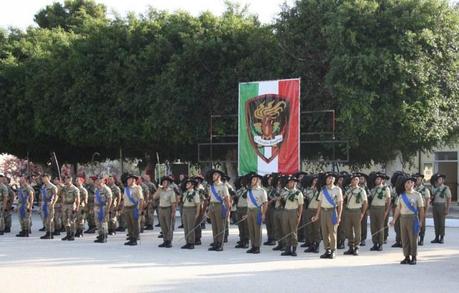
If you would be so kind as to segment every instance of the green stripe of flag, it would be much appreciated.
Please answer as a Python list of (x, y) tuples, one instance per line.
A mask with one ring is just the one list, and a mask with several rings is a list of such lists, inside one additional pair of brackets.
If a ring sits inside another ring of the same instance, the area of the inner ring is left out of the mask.
[(258, 83), (241, 83), (239, 86), (240, 93), (239, 102), (239, 153), (238, 158), (239, 156), (239, 175), (244, 175), (250, 172), (257, 172), (257, 156), (253, 148), (249, 139), (247, 126), (246, 121), (245, 104), (247, 100), (254, 97), (258, 95), (259, 90)]

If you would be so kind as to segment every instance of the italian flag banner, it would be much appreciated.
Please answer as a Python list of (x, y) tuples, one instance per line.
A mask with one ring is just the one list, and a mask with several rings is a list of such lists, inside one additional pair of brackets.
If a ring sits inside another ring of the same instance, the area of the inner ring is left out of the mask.
[(238, 133), (238, 171), (240, 176), (252, 172), (256, 172), (263, 175), (275, 172), (282, 173), (293, 173), (298, 171), (300, 167), (300, 131), (299, 127), (300, 113), (300, 79), (288, 79), (284, 80), (239, 83), (239, 92)]

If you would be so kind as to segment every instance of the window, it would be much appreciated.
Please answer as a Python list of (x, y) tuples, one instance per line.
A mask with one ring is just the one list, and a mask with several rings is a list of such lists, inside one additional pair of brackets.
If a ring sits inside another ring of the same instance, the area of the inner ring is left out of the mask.
[(438, 161), (457, 161), (457, 152), (435, 152), (435, 160)]

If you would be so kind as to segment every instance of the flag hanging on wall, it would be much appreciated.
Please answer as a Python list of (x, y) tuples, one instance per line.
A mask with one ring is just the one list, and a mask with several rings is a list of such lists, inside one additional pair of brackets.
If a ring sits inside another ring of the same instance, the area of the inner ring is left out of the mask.
[(300, 167), (300, 131), (299, 127), (300, 111), (300, 79), (288, 79), (284, 80), (239, 83), (239, 92), (238, 133), (238, 171), (240, 176), (252, 172), (256, 172), (262, 175), (275, 172), (284, 173), (293, 173), (298, 171)]

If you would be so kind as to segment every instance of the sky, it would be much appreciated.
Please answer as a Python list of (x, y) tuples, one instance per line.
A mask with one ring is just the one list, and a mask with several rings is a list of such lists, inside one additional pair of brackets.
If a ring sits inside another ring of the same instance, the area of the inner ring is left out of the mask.
[[(149, 6), (162, 10), (172, 11), (181, 10), (187, 11), (194, 15), (199, 15), (200, 12), (208, 10), (219, 16), (224, 10), (224, 0), (127, 0), (96, 0), (96, 2), (105, 4), (110, 16), (113, 11), (125, 16), (127, 12), (144, 13)], [(63, 0), (0, 0), (0, 27), (7, 28), (10, 26), (17, 27), (21, 29), (25, 29), (31, 25), (35, 26), (33, 19), (35, 14), (41, 9), (54, 2), (63, 2)], [(243, 5), (248, 3), (250, 12), (259, 16), (260, 22), (269, 23), (280, 11), (280, 7), (285, 1), (290, 5), (294, 3), (294, 0), (233, 0)]]

